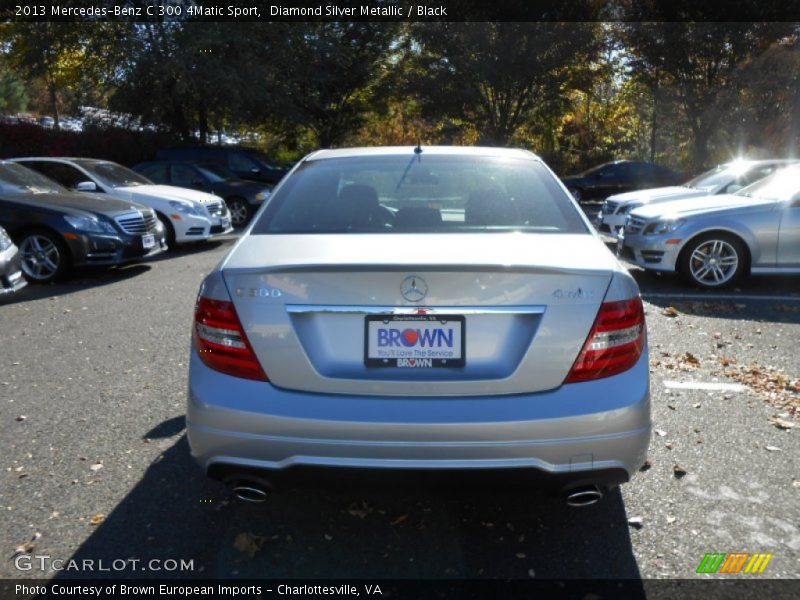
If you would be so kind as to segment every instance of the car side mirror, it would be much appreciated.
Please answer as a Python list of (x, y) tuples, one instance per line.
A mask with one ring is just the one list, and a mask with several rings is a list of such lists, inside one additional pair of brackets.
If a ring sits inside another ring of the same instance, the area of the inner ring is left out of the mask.
[(731, 194), (732, 194), (744, 188), (742, 187), (744, 186), (737, 184), (730, 184), (726, 189), (726, 193)]
[(98, 191), (97, 185), (91, 181), (83, 181), (76, 184), (74, 190), (81, 192), (94, 192)]

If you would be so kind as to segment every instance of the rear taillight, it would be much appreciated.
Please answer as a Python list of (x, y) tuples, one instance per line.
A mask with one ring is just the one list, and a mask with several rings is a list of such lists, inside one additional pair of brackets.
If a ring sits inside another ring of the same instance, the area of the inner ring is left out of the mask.
[(228, 301), (213, 300), (201, 296), (196, 303), (194, 329), (193, 333), (196, 347), (202, 361), (211, 368), (230, 375), (254, 380), (269, 381), (260, 365), (244, 332), (233, 304)]
[(642, 353), (645, 341), (645, 328), (644, 313), (641, 298), (637, 297), (629, 300), (602, 303), (592, 330), (564, 383), (580, 382), (612, 376), (627, 370), (635, 365)]

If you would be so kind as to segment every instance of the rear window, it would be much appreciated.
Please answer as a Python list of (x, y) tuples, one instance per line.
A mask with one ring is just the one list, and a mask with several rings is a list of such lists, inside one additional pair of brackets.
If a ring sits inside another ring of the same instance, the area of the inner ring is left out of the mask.
[(587, 229), (572, 202), (545, 167), (536, 160), (434, 155), (423, 155), (356, 157), (316, 160), (303, 163), (278, 190), (252, 230), (253, 234), (314, 233), (431, 233), (493, 231), (520, 231), (546, 233), (586, 233)]

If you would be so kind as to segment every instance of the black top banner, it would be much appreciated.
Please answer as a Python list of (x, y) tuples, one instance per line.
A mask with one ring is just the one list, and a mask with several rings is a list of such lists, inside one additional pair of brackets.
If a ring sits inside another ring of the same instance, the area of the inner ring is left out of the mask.
[(690, 0), (506, 0), (495, 2), (484, 0), (1, 0), (0, 19), (4, 22), (60, 21), (65, 22), (117, 21), (140, 22), (201, 20), (216, 21), (439, 21), (613, 21), (648, 22), (697, 21), (749, 22), (756, 21), (800, 21), (800, 0), (731, 0), (721, 3), (703, 3)]

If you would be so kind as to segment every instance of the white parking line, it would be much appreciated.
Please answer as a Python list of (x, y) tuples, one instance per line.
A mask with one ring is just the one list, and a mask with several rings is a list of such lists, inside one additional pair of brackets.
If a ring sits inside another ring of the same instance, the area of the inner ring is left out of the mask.
[(663, 383), (666, 388), (671, 389), (688, 389), (697, 390), (720, 391), (740, 392), (747, 389), (744, 385), (736, 383), (700, 382), (681, 382), (669, 380), (664, 380)]
[(800, 302), (800, 296), (783, 296), (761, 295), (725, 294), (710, 294), (672, 293), (642, 293), (643, 299), (654, 298), (671, 298), (695, 300), (741, 300), (764, 301), (796, 302)]

